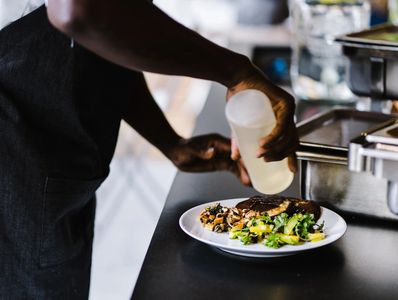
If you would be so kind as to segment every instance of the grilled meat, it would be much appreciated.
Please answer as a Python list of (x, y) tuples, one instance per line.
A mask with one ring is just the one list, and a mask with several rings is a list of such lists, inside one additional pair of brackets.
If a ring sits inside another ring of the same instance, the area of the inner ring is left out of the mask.
[(308, 213), (314, 215), (315, 220), (318, 220), (321, 214), (321, 209), (319, 205), (315, 202), (310, 200), (305, 200), (294, 198), (275, 195), (271, 195), (267, 196), (254, 196), (248, 199), (237, 204), (235, 208), (241, 209), (245, 209), (252, 210), (260, 212), (266, 212), (270, 217), (275, 216), (280, 214), (284, 212), (290, 216), (296, 213)]

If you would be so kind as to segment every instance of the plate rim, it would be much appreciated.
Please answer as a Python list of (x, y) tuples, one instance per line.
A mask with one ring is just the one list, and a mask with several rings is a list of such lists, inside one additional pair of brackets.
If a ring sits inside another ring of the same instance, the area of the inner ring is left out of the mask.
[[(202, 206), (206, 206), (212, 204), (219, 203), (227, 201), (241, 201), (246, 200), (250, 197), (242, 197), (240, 198), (232, 198), (212, 201), (194, 206), (187, 210), (180, 216), (179, 221), (179, 225), (182, 230), (189, 236), (194, 239), (203, 243), (217, 248), (224, 251), (224, 249), (229, 250), (236, 252), (236, 255), (249, 256), (253, 254), (263, 255), (267, 257), (287, 255), (310, 250), (314, 249), (331, 244), (339, 239), (344, 235), (347, 230), (347, 224), (345, 220), (338, 214), (330, 209), (321, 206), (322, 212), (321, 217), (324, 212), (332, 213), (337, 216), (338, 221), (342, 222), (343, 228), (341, 232), (335, 234), (329, 239), (325, 242), (319, 241), (312, 244), (307, 243), (305, 248), (300, 248), (296, 249), (292, 248), (285, 249), (281, 248), (275, 249), (264, 246), (264, 250), (254, 249), (248, 248), (246, 249), (238, 248), (235, 246), (224, 245), (204, 239), (195, 235), (185, 228), (182, 223), (185, 217), (193, 210), (197, 209)], [(296, 246), (291, 247), (300, 247), (300, 245)], [(245, 254), (248, 253), (249, 255)]]

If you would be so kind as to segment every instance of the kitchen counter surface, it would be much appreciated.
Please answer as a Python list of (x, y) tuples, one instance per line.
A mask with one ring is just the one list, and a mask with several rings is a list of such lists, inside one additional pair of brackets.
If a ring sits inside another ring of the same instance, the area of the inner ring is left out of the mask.
[[(397, 299), (398, 291), (398, 224), (365, 219), (358, 216), (343, 215), (349, 225), (346, 234), (338, 241), (330, 245), (304, 253), (287, 257), (260, 259), (247, 258), (228, 254), (192, 239), (179, 228), (178, 221), (181, 214), (191, 207), (207, 202), (224, 199), (250, 196), (256, 194), (251, 188), (243, 187), (233, 175), (224, 172), (199, 174), (177, 173), (154, 234), (131, 299), (191, 299), (331, 299)], [(229, 130), (224, 115), (224, 100), (225, 88), (215, 84), (211, 91), (203, 112), (199, 117), (195, 134), (218, 132), (228, 136)], [(284, 194), (291, 196), (299, 196), (298, 178)]]

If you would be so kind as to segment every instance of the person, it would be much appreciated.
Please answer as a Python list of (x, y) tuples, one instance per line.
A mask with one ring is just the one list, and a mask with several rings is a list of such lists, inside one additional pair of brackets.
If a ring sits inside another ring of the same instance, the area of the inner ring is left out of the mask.
[(95, 191), (107, 176), (117, 137), (120, 121), (124, 119), (151, 143), (157, 147), (181, 170), (196, 172), (219, 170), (231, 170), (246, 184), (250, 183), (236, 147), (231, 147), (229, 139), (213, 134), (184, 139), (174, 131), (153, 99), (147, 87), (142, 71), (195, 77), (222, 83), (227, 89), (227, 99), (239, 91), (250, 88), (261, 90), (270, 97), (278, 123), (272, 133), (261, 140), (257, 155), (268, 161), (279, 160), (289, 155), (291, 170), (295, 169), (294, 151), (297, 146), (297, 135), (293, 119), (294, 101), (290, 95), (270, 82), (246, 57), (214, 44), (176, 22), (149, 1), (93, 0), (51, 0), (44, 6), (44, 0), (0, 0), (0, 144), (0, 299), (84, 299), (88, 298), (95, 206)]

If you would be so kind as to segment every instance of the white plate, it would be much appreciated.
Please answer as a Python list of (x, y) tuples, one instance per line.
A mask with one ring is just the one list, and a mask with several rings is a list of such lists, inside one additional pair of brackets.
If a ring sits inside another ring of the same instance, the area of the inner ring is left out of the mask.
[(334, 212), (326, 208), (322, 207), (322, 213), (320, 218), (317, 223), (321, 224), (324, 220), (325, 224), (324, 231), (326, 236), (325, 239), (317, 242), (307, 242), (301, 245), (285, 245), (278, 249), (269, 248), (260, 243), (247, 245), (243, 245), (239, 240), (235, 240), (229, 239), (228, 233), (218, 233), (210, 231), (204, 228), (199, 220), (198, 216), (203, 209), (214, 203), (219, 203), (223, 206), (229, 207), (233, 207), (240, 202), (248, 198), (240, 198), (238, 199), (223, 200), (204, 204), (194, 207), (185, 212), (180, 218), (179, 223), (183, 231), (193, 238), (197, 240), (215, 247), (227, 252), (238, 255), (252, 257), (273, 257), (291, 255), (304, 251), (324, 246), (334, 242), (338, 239), (345, 233), (347, 226), (343, 218)]

